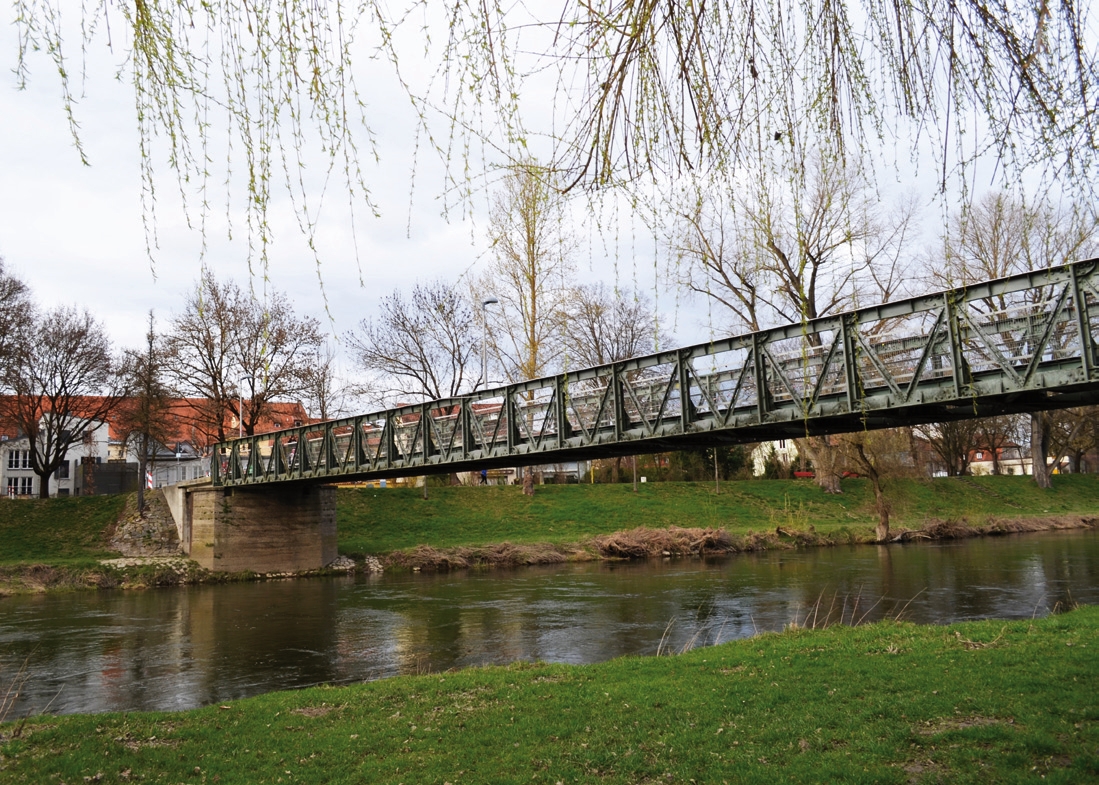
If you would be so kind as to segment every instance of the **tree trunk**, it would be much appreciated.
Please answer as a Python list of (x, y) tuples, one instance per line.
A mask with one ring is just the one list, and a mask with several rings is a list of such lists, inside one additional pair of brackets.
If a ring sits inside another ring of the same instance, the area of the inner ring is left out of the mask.
[(890, 526), (890, 515), (888, 503), (881, 488), (880, 482), (876, 472), (872, 476), (872, 481), (874, 489), (876, 505), (879, 516), (879, 518), (876, 528), (876, 542), (881, 543), (888, 541)]
[(871, 481), (875, 496), (876, 507), (879, 517), (876, 529), (876, 543), (887, 543), (889, 534), (890, 514), (889, 505), (881, 486), (880, 475), (873, 463), (867, 455), (863, 444), (859, 441), (855, 446), (861, 469), (865, 472)]
[(1043, 412), (1036, 412), (1031, 415), (1031, 447), (1032, 470), (1035, 481), (1039, 488), (1051, 489), (1051, 475), (1048, 460), (1049, 439), (1046, 416)]
[(529, 466), (523, 471), (523, 494), (527, 496), (533, 496), (535, 491), (534, 488), (534, 473)]
[(428, 484), (428, 476), (422, 476), (422, 499), (426, 501), (429, 497)]
[(145, 511), (145, 491), (146, 481), (147, 463), (144, 453), (139, 460), (139, 481), (137, 487), (137, 510), (139, 514), (143, 516)]
[(816, 482), (826, 493), (841, 494), (839, 467), (841, 452), (836, 445), (831, 444), (827, 436), (813, 436), (800, 441), (809, 454), (814, 466)]

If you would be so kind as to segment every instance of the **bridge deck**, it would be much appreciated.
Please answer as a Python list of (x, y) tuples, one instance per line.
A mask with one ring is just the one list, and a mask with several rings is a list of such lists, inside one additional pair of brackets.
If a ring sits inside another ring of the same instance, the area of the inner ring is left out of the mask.
[(1099, 402), (1099, 358), (1096, 353), (1099, 318), (1099, 260), (1093, 259), (749, 334), (444, 399), (230, 441), (217, 448), (211, 474), (215, 485), (250, 485), (280, 482), (330, 482), (533, 464), (677, 449), (701, 444), (749, 442), (1057, 408)]

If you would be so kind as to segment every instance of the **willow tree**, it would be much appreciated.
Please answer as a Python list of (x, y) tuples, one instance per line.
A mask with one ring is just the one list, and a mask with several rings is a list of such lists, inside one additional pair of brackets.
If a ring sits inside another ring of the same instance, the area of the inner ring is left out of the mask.
[[(233, 0), (112, 2), (108, 0), (15, 0), (15, 21), (19, 36), (17, 76), (26, 85), (33, 50), (48, 52), (60, 77), (65, 108), (80, 157), (79, 110), (70, 81), (79, 75), (92, 47), (107, 46), (133, 89), (148, 225), (154, 228), (158, 166), (173, 169), (194, 223), (204, 231), (210, 204), (237, 204), (210, 191), (245, 180), (236, 197), (246, 209), (250, 248), (262, 257), (272, 239), (267, 217), (274, 192), (289, 187), (302, 231), (313, 240), (322, 183), (340, 179), (353, 207), (375, 211), (363, 162), (379, 155), (371, 100), (378, 67), (387, 67), (409, 99), (421, 146), (437, 150), (450, 170), (447, 192), (469, 194), (488, 157), (496, 164), (525, 159), (533, 151), (560, 173), (562, 186), (600, 188), (643, 181), (659, 185), (686, 171), (729, 171), (785, 148), (804, 161), (805, 152), (824, 147), (842, 156), (899, 148), (938, 168), (943, 185), (955, 174), (963, 180), (978, 160), (994, 159), (1009, 177), (1034, 166), (1048, 175), (1091, 192), (1099, 141), (1094, 110), (1097, 68), (1095, 26), (1080, 0), (1010, 4), (1004, 0), (860, 0), (851, 3), (735, 0), (675, 3), (657, 0), (523, 4), (460, 0), (445, 6), (424, 0), (240, 3)], [(329, 171), (315, 191), (302, 174), (315, 154)]]

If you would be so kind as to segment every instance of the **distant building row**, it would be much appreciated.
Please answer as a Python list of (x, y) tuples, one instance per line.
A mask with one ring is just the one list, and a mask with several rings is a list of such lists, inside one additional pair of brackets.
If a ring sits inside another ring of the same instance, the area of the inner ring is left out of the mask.
[[(134, 490), (142, 479), (138, 475), (139, 457), (131, 444), (127, 444), (113, 422), (88, 422), (84, 431), (69, 450), (62, 465), (48, 477), (50, 497), (126, 492)], [(206, 476), (209, 472), (211, 449), (216, 440), (201, 427), (197, 415), (206, 402), (192, 399), (176, 399), (171, 402), (166, 418), (168, 438), (153, 446), (148, 457), (146, 486), (159, 487)], [(0, 487), (8, 498), (38, 497), (40, 479), (31, 466), (31, 447), (28, 437), (11, 424), (0, 421)], [(259, 422), (256, 432), (261, 433), (311, 422), (301, 403), (270, 403), (268, 415)], [(239, 423), (231, 416), (225, 424), (225, 432), (235, 432)]]

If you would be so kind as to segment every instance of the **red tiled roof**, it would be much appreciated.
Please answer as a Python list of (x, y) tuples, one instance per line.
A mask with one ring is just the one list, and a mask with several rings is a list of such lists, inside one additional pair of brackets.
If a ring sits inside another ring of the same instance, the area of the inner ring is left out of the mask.
[[(207, 419), (201, 416), (202, 409), (210, 403), (208, 399), (181, 398), (170, 400), (167, 413), (167, 443), (187, 442), (199, 448), (207, 447), (216, 440), (216, 434), (207, 433)], [(270, 402), (268, 414), (261, 418), (256, 428), (256, 434), (292, 427), (297, 423), (306, 424), (319, 421), (315, 418), (310, 418), (301, 402)], [(98, 409), (104, 398), (95, 395), (73, 400), (77, 406), (90, 413)], [(12, 421), (0, 414), (0, 434), (15, 439), (19, 434), (18, 426)], [(234, 415), (224, 418), (223, 428), (227, 435), (235, 435), (237, 424)], [(124, 436), (118, 431), (115, 416), (108, 419), (110, 439), (119, 440)], [(81, 402), (87, 405), (80, 407)]]

